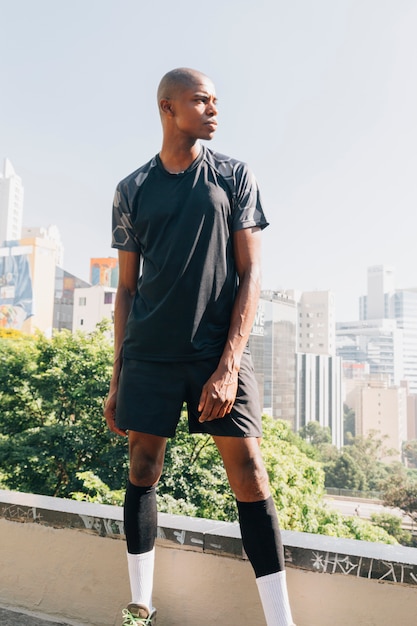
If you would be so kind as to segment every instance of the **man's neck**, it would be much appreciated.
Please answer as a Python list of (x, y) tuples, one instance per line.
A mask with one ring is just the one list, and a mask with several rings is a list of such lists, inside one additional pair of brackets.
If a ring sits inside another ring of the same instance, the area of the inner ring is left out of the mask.
[(177, 147), (173, 148), (164, 144), (161, 149), (159, 156), (164, 167), (169, 173), (180, 173), (186, 170), (198, 156), (202, 148), (198, 141), (191, 146)]

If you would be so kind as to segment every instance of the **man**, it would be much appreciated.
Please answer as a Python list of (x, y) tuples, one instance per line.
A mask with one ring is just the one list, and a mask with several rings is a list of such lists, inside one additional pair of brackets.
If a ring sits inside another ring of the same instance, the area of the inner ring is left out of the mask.
[(217, 102), (213, 83), (205, 74), (183, 67), (165, 74), (158, 87), (158, 102), (163, 131), (162, 150), (154, 158), (117, 185), (113, 215), (113, 246), (119, 249), (119, 280), (115, 308), (115, 363), (104, 415), (111, 431), (129, 438), (130, 470), (124, 508), (124, 517), (132, 601), (124, 611), (125, 625), (153, 625), (156, 612), (152, 604), (153, 565), (157, 519), (155, 487), (162, 472), (167, 437), (174, 436), (183, 402), (187, 403), (190, 432), (211, 433), (221, 455), (236, 499), (244, 548), (253, 566), (268, 626), (291, 626), (292, 620), (286, 586), (283, 551), (278, 523), (259, 446), (261, 427), (259, 400), (247, 345), (260, 294), (260, 231), (267, 225), (255, 180), (246, 165), (202, 147), (199, 140), (211, 140), (217, 128)]

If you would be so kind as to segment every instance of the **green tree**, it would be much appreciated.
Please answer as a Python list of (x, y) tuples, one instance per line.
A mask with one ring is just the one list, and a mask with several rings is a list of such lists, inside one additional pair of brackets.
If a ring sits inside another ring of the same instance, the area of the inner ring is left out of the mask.
[(337, 458), (338, 454), (338, 450), (332, 443), (331, 431), (329, 427), (322, 427), (317, 421), (311, 421), (301, 428), (298, 434), (300, 437), (311, 445), (310, 447), (316, 451), (315, 459), (320, 461), (327, 462)]
[(370, 518), (373, 524), (382, 528), (390, 535), (396, 538), (398, 542), (404, 545), (412, 545), (412, 536), (410, 532), (403, 530), (402, 525), (402, 519), (397, 515), (385, 512), (380, 513), (373, 513)]
[(311, 421), (301, 428), (299, 432), (299, 436), (307, 441), (311, 444), (316, 447), (320, 447), (320, 445), (325, 444), (331, 443), (331, 432), (329, 427), (323, 427), (316, 421)]
[(396, 475), (387, 480), (384, 487), (383, 496), (384, 505), (400, 509), (415, 523), (417, 523), (417, 480), (414, 480), (407, 477), (404, 479), (403, 477)]
[(41, 410), (40, 401), (32, 386), (32, 378), (36, 371), (36, 364), (37, 350), (34, 338), (20, 334), (0, 337), (0, 432), (4, 435), (13, 435), (27, 428), (39, 426), (45, 421)]
[(210, 436), (201, 434), (197, 435), (189, 435), (184, 412), (174, 439), (168, 439), (166, 452), (164, 471), (158, 487), (160, 510), (168, 512), (172, 512), (174, 504), (173, 500), (180, 504), (180, 512), (184, 511), (184, 507), (194, 511), (195, 516), (207, 518), (232, 521), (238, 518), (233, 495), (228, 484), (227, 477), (218, 450)]
[(392, 464), (388, 464), (382, 460), (396, 452), (385, 448), (385, 439), (376, 431), (371, 431), (365, 436), (357, 436), (350, 439), (350, 444), (344, 447), (337, 456), (325, 464), (326, 480), (326, 486), (331, 487), (367, 491), (378, 491), (392, 471)]
[(287, 422), (264, 416), (263, 423), (264, 436), (261, 444), (264, 461), (269, 477), (272, 495), (277, 506), (281, 526), (286, 529), (313, 531), (315, 511), (324, 494), (324, 474), (320, 462), (308, 457), (304, 452), (304, 443), (300, 437), (294, 437)]
[(126, 468), (126, 444), (123, 439), (110, 434), (102, 417), (103, 401), (107, 391), (111, 368), (111, 348), (102, 325), (94, 332), (88, 335), (63, 331), (48, 339), (41, 335), (19, 339), (0, 339), (0, 390), (2, 401), (0, 407), (0, 469), (3, 485), (11, 489), (65, 497), (79, 490), (82, 484), (76, 473), (90, 470), (108, 485), (110, 489), (119, 489), (124, 480)]
[(415, 439), (404, 442), (402, 448), (403, 456), (406, 460), (409, 467), (413, 468), (417, 468), (417, 439)]
[(326, 487), (360, 491), (365, 491), (369, 488), (365, 472), (348, 450), (343, 450), (341, 454), (334, 460), (329, 462), (325, 468), (325, 481)]
[(344, 404), (344, 415), (343, 419), (344, 437), (344, 445), (348, 445), (355, 436), (356, 432), (355, 413), (353, 409)]

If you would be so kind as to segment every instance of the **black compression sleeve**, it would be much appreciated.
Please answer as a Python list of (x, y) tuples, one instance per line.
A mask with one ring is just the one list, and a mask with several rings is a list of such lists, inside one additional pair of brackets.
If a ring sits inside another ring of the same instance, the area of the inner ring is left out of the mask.
[(237, 502), (242, 539), (243, 546), (255, 572), (256, 578), (274, 573), (285, 569), (285, 563), (283, 546), (275, 506), (271, 496), (266, 500), (248, 503), (244, 502)]
[(128, 552), (131, 554), (141, 554), (149, 551), (153, 549), (157, 532), (157, 517), (156, 494), (155, 487), (141, 487), (133, 485), (129, 480), (128, 482), (125, 496), (124, 509), (124, 525)]

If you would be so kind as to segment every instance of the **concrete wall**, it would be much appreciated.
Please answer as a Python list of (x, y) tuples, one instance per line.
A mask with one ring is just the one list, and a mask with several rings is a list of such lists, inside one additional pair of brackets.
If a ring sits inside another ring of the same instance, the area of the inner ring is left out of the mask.
[[(120, 533), (121, 510), (116, 508), (0, 491), (0, 603), (88, 626), (112, 626), (120, 624), (120, 611), (130, 600), (125, 558), (125, 544)], [(298, 626), (415, 626), (417, 599), (417, 550), (294, 533), (283, 533), (288, 565), (287, 574), (294, 619)], [(217, 623), (232, 626), (262, 626), (264, 622), (251, 567), (238, 551), (240, 540), (236, 525), (172, 516), (160, 516), (159, 538), (157, 544), (154, 603), (158, 610), (158, 626), (212, 626)]]

